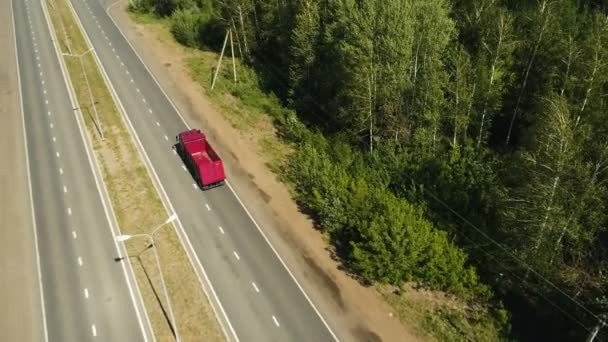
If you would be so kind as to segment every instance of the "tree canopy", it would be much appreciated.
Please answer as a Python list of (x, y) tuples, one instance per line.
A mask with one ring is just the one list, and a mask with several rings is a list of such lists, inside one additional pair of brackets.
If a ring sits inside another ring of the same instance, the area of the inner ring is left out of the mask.
[(217, 49), (223, 41), (222, 30), (232, 29), (244, 61), (257, 70), (262, 88), (275, 94), (287, 109), (276, 118), (286, 138), (298, 146), (285, 169), (286, 176), (295, 186), (298, 199), (330, 237), (332, 244), (346, 266), (365, 281), (400, 285), (410, 280), (472, 300), (503, 301), (512, 314), (514, 336), (525, 339), (581, 340), (608, 314), (608, 214), (608, 5), (603, 1), (544, 0), (140, 0), (135, 8), (174, 18), (173, 33), (184, 44), (194, 47)]

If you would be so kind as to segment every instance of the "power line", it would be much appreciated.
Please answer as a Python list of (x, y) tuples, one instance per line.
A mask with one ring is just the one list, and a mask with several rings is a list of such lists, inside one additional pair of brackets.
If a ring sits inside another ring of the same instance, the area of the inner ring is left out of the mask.
[[(437, 196), (425, 187), (423, 187), (423, 191), (465, 223), (476, 231), (483, 237), (492, 244), (496, 246), (515, 261), (523, 266), (543, 282), (548, 285), (591, 316), (603, 323), (605, 321), (593, 312), (582, 303), (577, 300), (541, 274), (524, 261), (510, 251), (451, 207)], [(259, 50), (254, 53), (263, 63), (256, 63), (266, 70), (269, 76), (275, 76), (272, 78), (286, 86), (289, 86), (289, 79), (279, 67), (275, 66), (271, 59)], [(587, 331), (592, 332), (587, 326), (556, 303), (549, 299), (539, 291), (535, 291), (530, 285), (526, 287), (531, 290), (544, 300)], [(326, 108), (316, 101), (309, 99), (306, 103), (308, 108), (313, 109), (305, 114), (311, 115), (323, 121), (330, 117)], [(477, 244), (469, 237), (461, 231), (457, 231), (463, 236), (475, 245), (475, 247), (492, 259), (506, 271), (519, 280), (524, 281), (525, 279), (518, 275), (501, 262), (492, 254)], [(319, 112), (325, 113), (327, 117), (323, 117), (312, 108), (313, 106), (318, 108)], [(415, 184), (417, 183), (413, 178), (407, 177)]]
[(585, 306), (556, 285), (548, 279), (543, 276), (524, 261), (519, 258), (514, 254), (505, 248), (503, 245), (496, 241), (467, 219), (461, 215), (434, 194), (423, 187), (423, 191), (427, 192), (432, 198), (455, 215), (469, 226), (473, 228), (485, 238), (503, 251), (509, 256), (521, 264), (540, 279), (563, 295), (593, 317), (603, 322), (602, 318), (598, 316)]

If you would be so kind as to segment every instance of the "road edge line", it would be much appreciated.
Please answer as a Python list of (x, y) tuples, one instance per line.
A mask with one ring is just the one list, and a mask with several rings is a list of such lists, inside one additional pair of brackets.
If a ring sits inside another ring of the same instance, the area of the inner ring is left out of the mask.
[[(109, 197), (105, 183), (106, 182), (100, 181), (99, 171), (100, 173), (97, 157), (91, 153), (90, 138), (87, 132), (83, 130), (83, 124), (80, 117), (82, 113), (76, 97), (74, 88), (70, 78), (67, 74), (67, 67), (59, 49), (56, 33), (52, 25), (48, 11), (45, 4), (40, 0), (41, 7), (42, 7), (52, 41), (64, 80), (73, 109), (73, 113), (75, 117), (85, 149), (89, 163), (104, 210), (110, 231), (112, 235), (112, 239), (119, 257), (123, 255), (128, 255), (124, 246), (120, 245), (116, 240), (116, 231), (120, 232), (120, 228), (117, 221), (112, 204), (109, 201)], [(137, 295), (139, 299), (139, 307), (134, 294), (131, 281), (136, 282), (131, 264), (128, 262), (126, 267), (124, 262), (121, 264), (132, 302), (137, 316), (144, 341), (148, 341), (148, 337), (152, 336), (152, 341), (156, 341), (156, 338), (138, 285), (135, 286)], [(143, 311), (147, 322), (147, 331), (141, 316), (140, 309)]]
[[(272, 250), (297, 286), (330, 333), (336, 342), (339, 340), (331, 328), (312, 301), (301, 285), (287, 266), (263, 231), (244, 204), (228, 180), (226, 180), (226, 184), (237, 199), (242, 208), (244, 209), (250, 219), (254, 224)], [(182, 115), (175, 104), (168, 95), (154, 74), (122, 31), (108, 11), (121, 0), (118, 0), (110, 5), (106, 10), (106, 13), (140, 61), (144, 66), (166, 98), (187, 128), (191, 130), (191, 127)]]
[[(122, 119), (130, 132), (131, 137), (138, 151), (156, 190), (160, 197), (167, 214), (175, 213), (174, 208), (146, 152), (140, 139), (139, 138), (113, 85), (88, 35), (82, 24), (80, 19), (70, 0), (66, 0), (86, 41), (88, 46), (93, 49), (92, 54), (106, 84), (110, 89), (111, 96), (112, 96)], [(224, 321), (228, 326), (236, 342), (240, 341), (225, 311), (203, 266), (195, 252), (192, 244), (184, 229), (179, 216), (176, 221), (179, 228), (173, 226), (196, 274), (204, 293), (208, 300), (225, 337), (230, 340)], [(216, 307), (217, 304), (224, 318), (225, 319), (221, 319)], [(199, 269), (206, 281), (207, 286), (199, 274)], [(213, 295), (213, 301), (207, 289), (211, 291)], [(216, 302), (216, 306), (210, 303)], [(107, 16), (113, 21), (109, 15)]]
[(11, 0), (10, 3), (12, 22), (15, 53), (15, 58), (18, 84), (19, 102), (21, 114), (22, 131), (24, 142), (24, 148), (28, 178), (29, 201), (31, 210), (30, 211), (32, 222), (32, 228), (34, 235), (34, 242), (36, 253), (36, 260), (38, 277), (40, 300), (42, 320), (43, 322), (44, 342), (48, 342), (48, 332), (44, 299), (44, 294), (41, 270), (39, 248), (33, 196), (29, 158), (29, 152), (27, 140), (27, 131), (25, 125), (25, 115), (23, 103), (23, 99), (21, 78), (19, 64), (17, 41), (17, 35), (15, 21), (15, 15), (13, 3), (13, 0)]

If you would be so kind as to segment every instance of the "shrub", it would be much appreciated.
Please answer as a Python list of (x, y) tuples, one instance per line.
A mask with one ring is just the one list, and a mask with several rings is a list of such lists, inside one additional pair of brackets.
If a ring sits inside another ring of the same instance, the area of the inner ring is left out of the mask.
[(179, 9), (173, 13), (171, 20), (170, 31), (178, 42), (188, 47), (194, 48), (198, 47), (198, 37), (199, 27), (201, 23), (200, 15), (198, 13), (188, 9)]
[(332, 243), (344, 262), (368, 283), (381, 282), (399, 286), (408, 281), (416, 281), (430, 288), (444, 290), (465, 298), (476, 296), (480, 299), (488, 299), (488, 288), (480, 284), (475, 270), (467, 266), (465, 252), (451, 243), (446, 233), (438, 229), (424, 217), (423, 211), (415, 205), (394, 195), (385, 185), (385, 174), (368, 166), (365, 154), (343, 143), (326, 139), (320, 134), (310, 134), (290, 158), (286, 172), (287, 178), (294, 184), (298, 201), (312, 213), (321, 229), (330, 235)]

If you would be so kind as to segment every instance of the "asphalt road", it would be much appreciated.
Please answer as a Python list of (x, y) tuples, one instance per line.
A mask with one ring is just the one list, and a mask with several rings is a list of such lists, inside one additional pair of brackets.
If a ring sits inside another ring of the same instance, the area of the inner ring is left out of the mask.
[(191, 175), (182, 168), (182, 162), (172, 151), (175, 135), (187, 128), (179, 115), (115, 25), (106, 13), (107, 2), (96, 0), (72, 0), (73, 5), (100, 59), (165, 191), (169, 201), (175, 210), (200, 262), (204, 268), (238, 339), (245, 341), (333, 341), (334, 336), (290, 275), (229, 187), (224, 186), (203, 192), (195, 187)]
[(122, 264), (114, 261), (118, 253), (87, 154), (53, 44), (40, 0), (15, 0), (13, 6), (17, 43), (18, 66), (20, 75), (24, 117), (30, 172), (43, 294), (44, 312), (49, 341), (85, 341), (94, 340), (115, 341), (144, 341), (143, 331), (149, 336), (145, 319), (139, 319), (135, 305), (140, 302), (132, 299)]
[(44, 339), (44, 331), (38, 271), (28, 178), (28, 174), (19, 93), (19, 86), (16, 70), (15, 41), (10, 0), (0, 0), (0, 46), (6, 47), (0, 57), (0, 160), (7, 161), (0, 163), (0, 238), (2, 244), (0, 251), (0, 304), (4, 309), (0, 319), (0, 341), (40, 341)]

